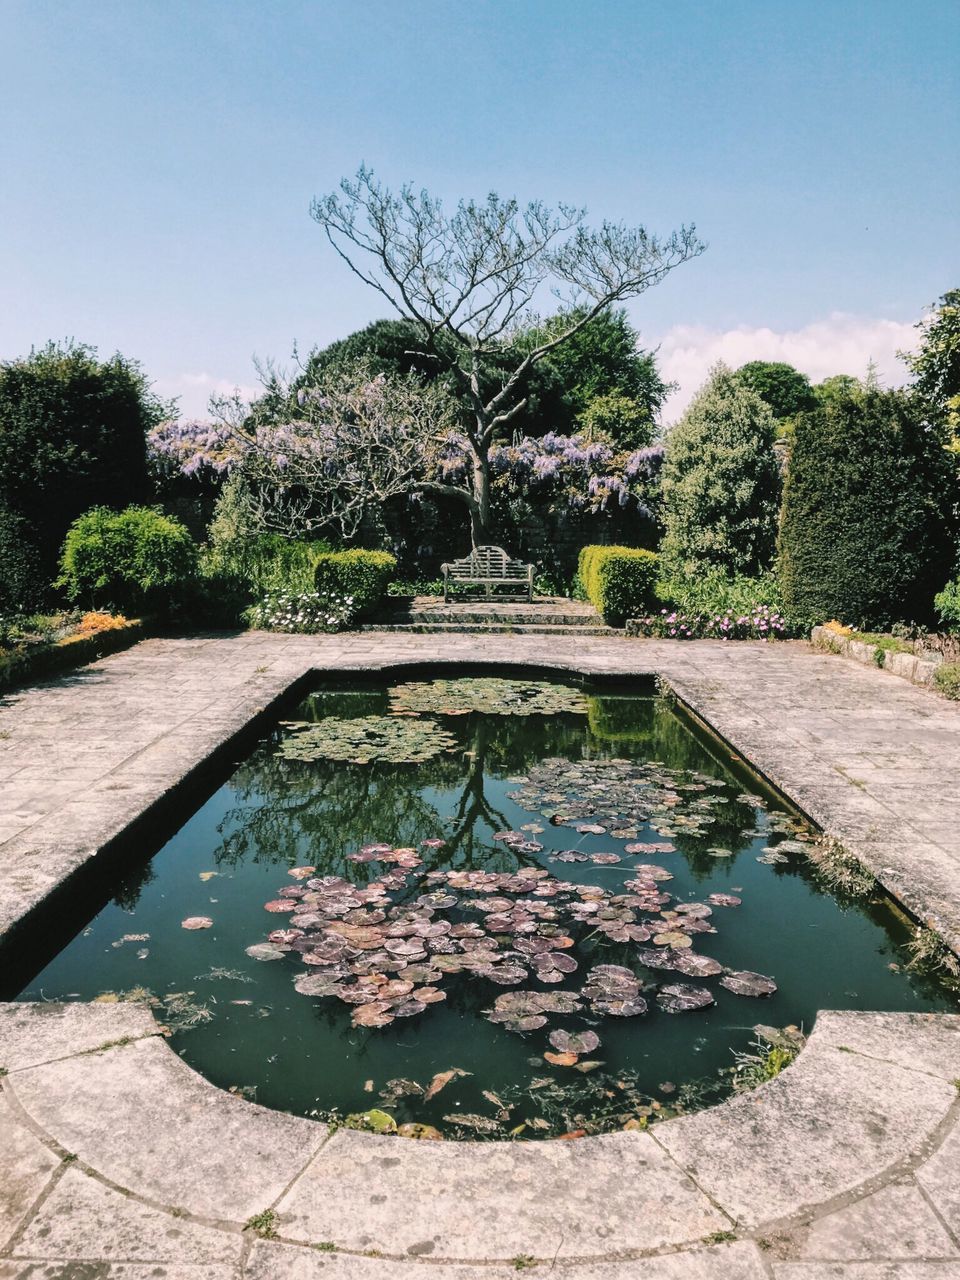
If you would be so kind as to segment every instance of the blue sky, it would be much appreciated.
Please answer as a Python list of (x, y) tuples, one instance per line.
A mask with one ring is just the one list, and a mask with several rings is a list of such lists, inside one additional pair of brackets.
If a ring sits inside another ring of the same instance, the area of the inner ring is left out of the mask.
[(682, 387), (675, 412), (714, 359), (788, 358), (818, 377), (834, 371), (860, 373), (871, 354), (891, 382), (898, 376), (894, 354), (927, 304), (960, 279), (960, 0), (270, 0), (0, 0), (0, 360), (68, 335), (140, 359), (159, 390), (196, 413), (216, 387), (253, 384), (252, 355), (279, 357), (339, 337), (385, 312), (382, 303), (338, 262), (308, 214), (309, 202), (365, 160), (389, 184), (410, 180), (451, 200), (488, 191), (587, 205), (592, 215), (642, 223), (657, 232), (695, 221), (709, 251), (630, 305), (631, 317)]

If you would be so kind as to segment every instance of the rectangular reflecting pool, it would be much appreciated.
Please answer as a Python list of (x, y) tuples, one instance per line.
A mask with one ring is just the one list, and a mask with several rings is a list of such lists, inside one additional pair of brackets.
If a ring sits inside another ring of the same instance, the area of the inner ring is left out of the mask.
[(750, 1051), (755, 1026), (810, 1028), (820, 1008), (932, 1012), (956, 1008), (950, 994), (906, 969), (909, 922), (879, 893), (841, 899), (823, 888), (808, 853), (817, 833), (673, 703), (650, 686), (444, 670), (443, 676), (322, 683), (269, 732), (160, 848), (118, 877), (110, 898), (55, 957), (17, 958), (30, 980), (18, 995), (22, 1000), (145, 1001), (168, 1029), (174, 1050), (211, 1081), (271, 1107), (319, 1117), (367, 1114), (364, 1125), (426, 1137), (546, 1137), (634, 1126), (718, 1100), (733, 1087), (734, 1055)]

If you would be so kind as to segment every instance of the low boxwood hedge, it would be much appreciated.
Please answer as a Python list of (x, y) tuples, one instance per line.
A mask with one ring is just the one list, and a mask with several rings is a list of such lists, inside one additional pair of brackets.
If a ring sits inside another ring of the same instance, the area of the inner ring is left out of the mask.
[(352, 549), (347, 551), (321, 553), (317, 557), (314, 578), (316, 590), (322, 593), (331, 593), (351, 598), (354, 617), (369, 615), (385, 597), (390, 580), (396, 575), (397, 559), (388, 552)]
[(629, 617), (647, 611), (654, 599), (655, 586), (658, 575), (658, 557), (654, 552), (644, 549), (615, 546), (591, 545), (581, 549), (578, 564), (578, 574), (585, 596), (598, 610), (607, 624), (620, 625)]

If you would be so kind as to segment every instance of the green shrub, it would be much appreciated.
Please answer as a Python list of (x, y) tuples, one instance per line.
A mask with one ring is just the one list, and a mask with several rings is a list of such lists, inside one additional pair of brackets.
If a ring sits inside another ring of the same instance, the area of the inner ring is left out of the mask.
[(345, 597), (350, 601), (355, 616), (369, 615), (386, 595), (389, 582), (396, 573), (397, 562), (394, 556), (387, 552), (352, 549), (347, 551), (321, 553), (316, 559), (314, 575), (315, 590), (322, 595)]
[(897, 621), (924, 622), (930, 618), (932, 597), (948, 578), (955, 551), (953, 506), (957, 489), (955, 470), (939, 436), (930, 427), (919, 401), (900, 392), (865, 389), (833, 396), (815, 411), (798, 416), (785, 488), (780, 537), (780, 574), (788, 613), (815, 623), (834, 618), (859, 629), (886, 630)]
[(960, 631), (960, 577), (952, 582), (948, 583), (945, 589), (934, 597), (934, 604), (941, 622), (950, 631)]
[(608, 624), (619, 625), (628, 617), (647, 608), (652, 600), (658, 569), (658, 558), (654, 552), (643, 549), (614, 546), (591, 545), (581, 549), (578, 564), (578, 577), (586, 597), (597, 609)]
[(180, 601), (197, 573), (197, 549), (184, 525), (153, 508), (132, 506), (119, 513), (100, 506), (77, 518), (68, 530), (61, 558), (61, 576), (56, 585), (63, 588), (70, 600), (92, 607), (107, 606), (129, 613), (164, 611)]
[(689, 576), (719, 568), (730, 574), (756, 575), (769, 569), (774, 556), (781, 484), (779, 467), (774, 450), (775, 424), (771, 411), (761, 399), (724, 366), (717, 366), (682, 418), (667, 436), (662, 485), (665, 534), (659, 551), (668, 577)]
[(954, 663), (944, 663), (935, 670), (934, 677), (935, 685), (948, 699), (960, 701), (960, 664)]

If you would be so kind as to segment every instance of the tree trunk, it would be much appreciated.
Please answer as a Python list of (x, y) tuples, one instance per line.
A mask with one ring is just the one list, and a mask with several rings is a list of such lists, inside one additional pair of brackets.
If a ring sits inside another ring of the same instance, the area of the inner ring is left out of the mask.
[(474, 547), (489, 543), (491, 535), (490, 498), (490, 486), (489, 467), (486, 455), (473, 459), (472, 485), (474, 502), (471, 506), (471, 540)]

